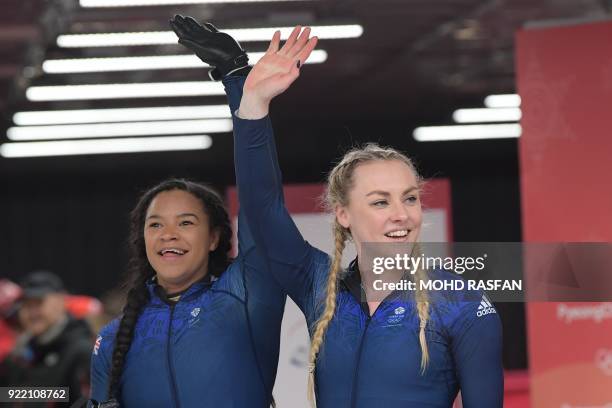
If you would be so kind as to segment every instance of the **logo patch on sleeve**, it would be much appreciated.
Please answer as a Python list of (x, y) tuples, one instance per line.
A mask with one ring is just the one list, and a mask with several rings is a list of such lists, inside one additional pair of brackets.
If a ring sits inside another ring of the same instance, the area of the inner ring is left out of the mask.
[(101, 345), (102, 337), (103, 336), (98, 336), (96, 339), (93, 349), (93, 353), (94, 355), (98, 355), (98, 352)]

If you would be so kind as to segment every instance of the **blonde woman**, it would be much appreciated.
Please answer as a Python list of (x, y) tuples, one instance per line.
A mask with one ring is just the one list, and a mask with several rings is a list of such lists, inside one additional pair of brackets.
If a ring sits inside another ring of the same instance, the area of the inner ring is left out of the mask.
[[(425, 407), (450, 407), (461, 389), (464, 408), (494, 408), (502, 406), (503, 380), (501, 357), (501, 323), (493, 308), (485, 315), (476, 315), (480, 302), (462, 301), (459, 293), (453, 302), (422, 290), (408, 297), (392, 292), (384, 300), (367, 290), (370, 278), (361, 272), (366, 269), (361, 263), (364, 242), (416, 243), (423, 220), (420, 196), (421, 180), (409, 158), (395, 150), (372, 145), (349, 151), (328, 175), (327, 204), (335, 216), (334, 226), (335, 250), (330, 256), (305, 242), (284, 206), (281, 178), (270, 119), (268, 114), (270, 101), (289, 87), (299, 77), (299, 69), (316, 45), (317, 37), (310, 38), (310, 30), (296, 27), (284, 45), (280, 48), (280, 32), (275, 33), (266, 53), (250, 72), (246, 69), (223, 77), (234, 121), (236, 174), (241, 208), (246, 213), (253, 238), (268, 260), (272, 274), (305, 314), (312, 340), (310, 354), (311, 402), (320, 408)], [(218, 56), (233, 55), (231, 48), (216, 41), (214, 35), (203, 33), (204, 42), (190, 35), (184, 42), (211, 66), (228, 65)], [(356, 247), (358, 256), (346, 271), (340, 265), (343, 250), (350, 239)], [(443, 279), (456, 279), (448, 272), (434, 272)], [(418, 271), (418, 278), (428, 279), (423, 271)]]

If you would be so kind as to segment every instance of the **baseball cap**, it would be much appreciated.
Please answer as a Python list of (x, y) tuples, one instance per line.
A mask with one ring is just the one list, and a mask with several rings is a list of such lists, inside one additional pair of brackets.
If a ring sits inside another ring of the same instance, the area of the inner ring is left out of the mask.
[(48, 294), (53, 293), (64, 292), (65, 290), (62, 280), (54, 273), (47, 271), (36, 271), (27, 275), (21, 282), (22, 296), (24, 298), (35, 298), (42, 297)]

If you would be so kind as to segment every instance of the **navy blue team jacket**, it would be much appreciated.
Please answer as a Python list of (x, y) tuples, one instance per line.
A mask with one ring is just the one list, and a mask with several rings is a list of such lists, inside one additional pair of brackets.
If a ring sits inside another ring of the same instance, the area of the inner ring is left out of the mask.
[[(264, 258), (258, 254), (241, 214), (239, 220), (239, 255), (217, 281), (203, 280), (192, 285), (173, 306), (163, 301), (154, 289), (154, 282), (149, 283), (151, 297), (136, 325), (134, 338), (126, 358), (120, 385), (121, 407), (148, 407), (181, 408), (201, 407), (216, 408), (269, 407), (278, 361), (280, 328), (286, 296), (277, 283), (269, 277)], [(108, 385), (113, 347), (119, 321), (117, 319), (101, 330), (92, 354), (92, 399), (103, 401), (108, 399)]]
[[(419, 321), (414, 300), (393, 293), (383, 301), (372, 316), (361, 300), (359, 273), (354, 264), (345, 272), (339, 287), (336, 313), (330, 324), (317, 360), (315, 375), (317, 408), (450, 408), (460, 389), (464, 408), (502, 408), (503, 392), (503, 373), (501, 357), (501, 321), (484, 294), (480, 294), (482, 301), (465, 300), (464, 293), (455, 293), (453, 298), (436, 299), (436, 294), (432, 292), (430, 319), (426, 327), (426, 336), (431, 360), (423, 375), (420, 370), (421, 352), (418, 338)], [(313, 328), (323, 308), (330, 257), (304, 240), (285, 208), (281, 177), (270, 117), (254, 120), (244, 120), (235, 116), (242, 94), (244, 77), (226, 77), (224, 83), (229, 99), (234, 125), (236, 175), (241, 204), (257, 247), (264, 253), (270, 264), (270, 271), (305, 315), (309, 328)], [(438, 279), (459, 279), (455, 274), (437, 270)], [(487, 305), (486, 314), (478, 310)]]

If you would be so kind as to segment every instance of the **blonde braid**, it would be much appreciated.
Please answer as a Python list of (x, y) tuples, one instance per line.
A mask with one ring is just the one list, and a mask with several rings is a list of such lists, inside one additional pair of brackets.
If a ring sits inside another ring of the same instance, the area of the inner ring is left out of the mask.
[(316, 407), (316, 401), (314, 395), (314, 374), (316, 363), (316, 359), (323, 341), (326, 332), (330, 322), (334, 316), (336, 305), (337, 284), (339, 272), (341, 268), (342, 255), (347, 237), (347, 231), (336, 221), (334, 224), (335, 250), (330, 271), (327, 280), (327, 291), (325, 301), (325, 307), (323, 312), (316, 324), (316, 328), (312, 338), (309, 356), (309, 362), (308, 399), (312, 407)]
[[(420, 320), (419, 339), (422, 354), (421, 363), (421, 373), (423, 374), (429, 362), (429, 355), (425, 332), (425, 328), (429, 319), (429, 296), (427, 290), (420, 290), (420, 281), (427, 281), (427, 275), (421, 264), (415, 273), (416, 281), (416, 302), (419, 319)], [(420, 244), (418, 242), (414, 244), (413, 251), (413, 256), (419, 256), (422, 252)]]

